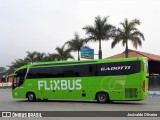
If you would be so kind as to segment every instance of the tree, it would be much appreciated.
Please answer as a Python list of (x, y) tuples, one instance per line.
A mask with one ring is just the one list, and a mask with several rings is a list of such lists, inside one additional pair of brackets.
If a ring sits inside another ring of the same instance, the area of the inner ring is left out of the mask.
[(51, 53), (53, 54), (47, 53), (49, 54), (45, 56), (44, 60), (45, 62), (54, 61), (58, 61), (58, 55), (55, 53)]
[(28, 61), (21, 59), (16, 59), (15, 61), (11, 63), (14, 68), (19, 68), (20, 67), (28, 64)]
[(95, 16), (95, 21), (94, 26), (89, 26), (89, 25), (83, 28), (85, 31), (86, 29), (86, 34), (88, 35), (87, 42), (90, 41), (96, 41), (94, 42), (98, 41), (99, 43), (99, 53), (98, 51), (99, 55), (99, 59), (103, 59), (102, 58), (101, 41), (104, 40), (109, 40), (109, 38), (111, 38), (115, 27), (110, 24), (107, 23), (107, 21), (108, 17), (105, 17), (101, 19), (100, 15), (99, 17), (98, 15), (96, 18)]
[(137, 49), (138, 46), (142, 46), (142, 40), (145, 40), (143, 33), (142, 33), (135, 27), (138, 25), (140, 25), (140, 21), (137, 19), (131, 20), (133, 21), (128, 21), (128, 19), (125, 19), (124, 22), (121, 22), (120, 25), (122, 25), (122, 29), (120, 28), (118, 28), (114, 37), (114, 39), (111, 45), (112, 49), (113, 48), (120, 42), (122, 42), (122, 45), (125, 46), (125, 55), (127, 59), (128, 57), (128, 42), (130, 41), (132, 43), (133, 47)]
[(35, 61), (37, 62), (41, 62), (45, 61), (46, 55), (45, 53), (37, 52), (35, 52)]
[(80, 38), (78, 34), (79, 33), (75, 33), (74, 38), (70, 41), (68, 41), (64, 44), (67, 44), (69, 48), (73, 51), (77, 51), (78, 53), (78, 60), (80, 60), (80, 56), (79, 53), (81, 48), (84, 47), (85, 47), (86, 41), (85, 40)]
[(24, 59), (26, 60), (30, 63), (32, 64), (37, 61), (37, 57), (36, 59), (37, 55), (37, 52), (33, 51), (35, 52), (31, 52), (27, 51), (26, 54), (27, 52), (27, 57)]
[(21, 59), (17, 59), (13, 62), (12, 62), (10, 66), (7, 67), (9, 67), (8, 72), (10, 73), (14, 73), (15, 69), (19, 68), (20, 67), (28, 64), (28, 61), (24, 59), (25, 60)]
[(61, 46), (63, 47), (56, 47), (55, 51), (56, 50), (57, 51), (56, 55), (58, 59), (59, 60), (63, 60), (61, 61), (69, 59), (74, 59), (74, 57), (70, 54), (71, 50), (70, 48), (66, 49), (65, 50), (65, 45)]

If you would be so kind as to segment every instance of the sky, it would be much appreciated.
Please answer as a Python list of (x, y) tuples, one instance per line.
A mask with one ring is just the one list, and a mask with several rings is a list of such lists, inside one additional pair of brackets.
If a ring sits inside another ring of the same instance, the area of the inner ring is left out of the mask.
[[(142, 47), (137, 47), (139, 51), (147, 52), (155, 54), (160, 55), (160, 42), (158, 42), (160, 39), (160, 0), (0, 0), (0, 48), (1, 46), (0, 55), (0, 66), (6, 67), (6, 66), (11, 64), (15, 59), (23, 59), (26, 55), (26, 50), (31, 52), (35, 51), (49, 53), (56, 53), (55, 48), (58, 46), (62, 46), (65, 42), (70, 40), (74, 38), (74, 34), (75, 32), (79, 33), (80, 37), (83, 38), (87, 37), (84, 30), (81, 29), (87, 25), (94, 25), (94, 21), (96, 16), (106, 17), (109, 16), (108, 21), (111, 24), (117, 27), (120, 27), (120, 22), (123, 22), (126, 17), (130, 20), (137, 18), (141, 21), (141, 25), (137, 27), (145, 36), (145, 40), (142, 44)], [(103, 59), (104, 58), (123, 52), (125, 48), (121, 44), (117, 45), (114, 49), (111, 49), (111, 45), (112, 39), (102, 42)], [(95, 50), (95, 54), (98, 53), (98, 42), (91, 42), (86, 44)], [(72, 53), (76, 60), (77, 58), (77, 53)], [(129, 45), (129, 49), (134, 49), (130, 43)], [(95, 55), (95, 59), (99, 58)]]

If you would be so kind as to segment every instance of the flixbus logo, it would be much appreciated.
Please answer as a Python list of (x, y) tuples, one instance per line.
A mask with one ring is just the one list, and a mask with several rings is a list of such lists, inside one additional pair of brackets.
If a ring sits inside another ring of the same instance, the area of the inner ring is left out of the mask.
[(78, 80), (52, 80), (48, 81), (46, 80), (42, 80), (38, 81), (38, 90), (42, 90), (40, 89), (44, 88), (44, 90), (81, 90), (82, 86), (81, 81), (81, 79), (76, 79)]
[(128, 70), (132, 67), (130, 66), (118, 66), (116, 67), (103, 67), (102, 66), (101, 71), (107, 71), (120, 70)]

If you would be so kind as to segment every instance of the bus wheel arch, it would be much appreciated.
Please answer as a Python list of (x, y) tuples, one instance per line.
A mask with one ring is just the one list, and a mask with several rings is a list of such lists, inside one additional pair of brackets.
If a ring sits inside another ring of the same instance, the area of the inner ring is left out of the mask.
[(36, 96), (34, 92), (31, 91), (26, 93), (26, 98), (28, 98), (28, 101), (31, 102), (35, 102), (36, 100)]
[(101, 92), (97, 92), (95, 96), (95, 99), (98, 101), (96, 102), (103, 103), (109, 103), (110, 102), (110, 98), (108, 93), (103, 91), (99, 91)]

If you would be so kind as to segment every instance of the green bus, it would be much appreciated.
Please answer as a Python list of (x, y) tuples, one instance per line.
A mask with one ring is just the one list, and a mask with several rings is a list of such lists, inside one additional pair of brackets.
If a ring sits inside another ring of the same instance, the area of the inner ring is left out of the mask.
[(28, 101), (32, 102), (38, 100), (58, 99), (83, 100), (96, 100), (101, 103), (104, 103), (112, 101), (136, 101), (145, 99), (148, 95), (148, 64), (147, 58), (141, 57), (139, 58), (123, 58), (113, 59), (93, 60), (71, 61), (44, 62), (27, 65), (23, 66), (16, 70), (13, 76), (12, 94), (13, 98), (28, 98)]

